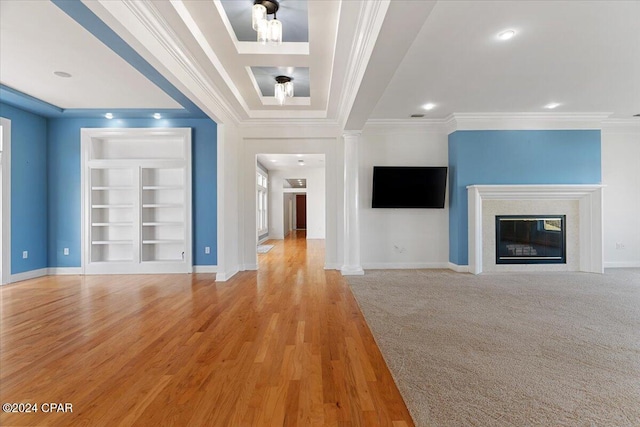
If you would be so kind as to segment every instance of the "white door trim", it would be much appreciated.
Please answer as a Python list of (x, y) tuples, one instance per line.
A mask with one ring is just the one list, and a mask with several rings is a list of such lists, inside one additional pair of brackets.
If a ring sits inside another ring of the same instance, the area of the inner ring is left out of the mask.
[(11, 282), (11, 120), (4, 118), (0, 118), (0, 123), (2, 126), (2, 138), (3, 142), (2, 157), (2, 244), (2, 276), (0, 279), (0, 284), (7, 284)]

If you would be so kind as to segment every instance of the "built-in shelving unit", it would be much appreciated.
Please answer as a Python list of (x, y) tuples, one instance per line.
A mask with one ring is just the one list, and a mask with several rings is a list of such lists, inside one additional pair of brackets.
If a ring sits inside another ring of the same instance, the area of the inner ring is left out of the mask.
[(83, 170), (83, 216), (85, 223), (83, 234), (83, 266), (85, 274), (124, 273), (174, 273), (191, 271), (191, 151), (190, 129), (82, 129)]

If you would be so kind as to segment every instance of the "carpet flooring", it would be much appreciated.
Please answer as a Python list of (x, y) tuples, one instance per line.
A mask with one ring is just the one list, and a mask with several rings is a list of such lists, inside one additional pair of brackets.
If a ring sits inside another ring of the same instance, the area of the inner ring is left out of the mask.
[(615, 269), (603, 275), (583, 273), (532, 273), (522, 274), (500, 273), (475, 276), (443, 270), (390, 270), (367, 271), (365, 275), (346, 277), (393, 375), (417, 426), (640, 426), (640, 269)]

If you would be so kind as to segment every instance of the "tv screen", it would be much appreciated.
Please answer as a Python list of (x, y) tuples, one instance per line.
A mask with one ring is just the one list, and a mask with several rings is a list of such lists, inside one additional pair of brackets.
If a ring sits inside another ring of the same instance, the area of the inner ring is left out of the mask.
[(373, 187), (372, 208), (444, 208), (445, 200), (447, 167), (392, 167), (374, 166), (373, 175)]

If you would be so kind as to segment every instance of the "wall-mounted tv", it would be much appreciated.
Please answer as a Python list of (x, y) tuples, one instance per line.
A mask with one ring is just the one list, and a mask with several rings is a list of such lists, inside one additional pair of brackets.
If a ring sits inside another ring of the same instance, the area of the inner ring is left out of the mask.
[(444, 208), (445, 202), (447, 167), (401, 167), (373, 166), (373, 181), (372, 208)]

